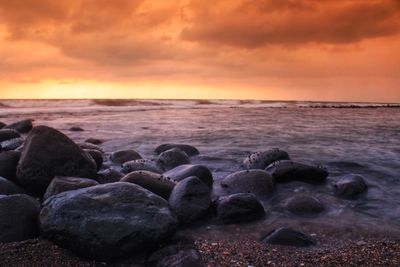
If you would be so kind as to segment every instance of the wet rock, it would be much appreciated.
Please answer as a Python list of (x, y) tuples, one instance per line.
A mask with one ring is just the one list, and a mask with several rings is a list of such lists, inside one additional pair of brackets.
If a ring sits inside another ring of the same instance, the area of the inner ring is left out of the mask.
[(80, 143), (79, 145), (82, 149), (86, 149), (97, 150), (102, 153), (104, 153), (103, 149), (99, 146), (94, 144), (88, 143)]
[(97, 179), (96, 180), (101, 184), (112, 183), (120, 181), (120, 179), (125, 175), (120, 172), (114, 169), (107, 169), (98, 173)]
[(24, 144), (24, 139), (22, 138), (13, 138), (15, 139), (11, 139), (4, 141), (0, 142), (0, 149), (3, 151), (9, 151), (14, 150), (18, 148)]
[(159, 155), (160, 154), (165, 151), (175, 148), (177, 148), (183, 151), (189, 156), (194, 156), (199, 154), (199, 153), (198, 149), (193, 146), (185, 144), (162, 144), (155, 149), (155, 153)]
[(0, 132), (0, 142), (6, 141), (11, 139), (20, 138), (21, 136), (16, 130), (10, 129), (1, 129)]
[(206, 185), (197, 177), (193, 176), (194, 177), (189, 177), (179, 182), (175, 187), (171, 194), (169, 199), (169, 203), (172, 209), (177, 216), (180, 223), (185, 224), (190, 223), (206, 214), (210, 206), (211, 202), (211, 195), (210, 188)]
[(161, 153), (158, 158), (157, 160), (157, 164), (165, 170), (169, 170), (181, 165), (187, 164), (191, 163), (188, 155), (183, 151), (177, 148), (172, 148)]
[(70, 128), (69, 131), (77, 132), (81, 132), (85, 130), (84, 129), (80, 127), (76, 126), (74, 126)]
[(99, 150), (91, 149), (82, 149), (90, 155), (95, 162), (97, 167), (97, 170), (100, 170), (103, 164), (103, 155)]
[(1, 122), (0, 123), (0, 129), (4, 128), (6, 125), (5, 123)]
[(52, 196), (67, 191), (74, 190), (82, 188), (85, 188), (98, 185), (98, 182), (95, 181), (91, 179), (75, 177), (64, 177), (58, 176), (53, 179), (49, 185), (44, 195), (44, 200), (47, 199)]
[(279, 161), (272, 164), (266, 168), (266, 171), (271, 174), (274, 178), (276, 183), (282, 183), (294, 181), (299, 181), (308, 183), (313, 184), (321, 184), (325, 182), (329, 174), (325, 169), (318, 167), (308, 165), (287, 160), (282, 160), (284, 161)]
[(33, 128), (32, 119), (27, 119), (25, 120), (19, 121), (12, 124), (6, 126), (7, 129), (12, 129), (17, 131), (20, 133), (28, 133)]
[(368, 189), (368, 187), (363, 176), (356, 174), (350, 174), (343, 177), (337, 182), (334, 185), (335, 194), (340, 197), (349, 199), (357, 197)]
[(201, 165), (197, 165), (185, 164), (186, 165), (181, 165), (164, 173), (165, 176), (169, 177), (178, 182), (188, 177), (195, 176), (197, 177), (208, 186), (212, 188), (213, 182), (213, 177), (211, 171), (205, 166)]
[(8, 196), (4, 195), (0, 195), (0, 243), (7, 242), (21, 241), (33, 238), (38, 236), (37, 218), (40, 208), (40, 204), (34, 199), (26, 195), (20, 194), (18, 195), (12, 195)]
[(89, 138), (84, 142), (87, 143), (93, 144), (95, 145), (99, 145), (103, 143), (103, 141), (99, 139), (95, 138)]
[(11, 180), (15, 181), (16, 175), (16, 171), (19, 159), (20, 159), (21, 152), (11, 151), (5, 151), (0, 153), (0, 176), (8, 179)]
[(127, 174), (134, 171), (141, 171), (139, 170), (148, 171), (159, 174), (163, 173), (163, 170), (159, 167), (158, 167), (154, 161), (143, 159), (139, 159), (137, 160), (129, 161), (124, 163), (121, 170), (122, 173)]
[(172, 180), (165, 176), (155, 173), (148, 171), (134, 171), (124, 176), (120, 181), (125, 182), (133, 183), (139, 185), (156, 194), (166, 199), (168, 199), (172, 191), (176, 184)]
[(195, 248), (191, 246), (177, 245), (170, 245), (159, 250), (152, 254), (148, 261), (148, 266), (161, 267), (205, 267), (204, 263), (199, 252)]
[(127, 150), (121, 150), (111, 153), (110, 157), (111, 161), (118, 164), (122, 164), (129, 161), (140, 159), (142, 159), (141, 155), (137, 152), (135, 150), (129, 149)]
[(157, 247), (163, 242), (169, 240), (176, 230), (177, 223), (169, 208), (167, 201), (145, 189), (135, 184), (120, 182), (108, 184), (64, 192), (50, 198), (44, 202), (44, 206), (40, 213), (40, 228), (43, 236), (58, 245), (71, 250), (85, 257), (97, 260), (106, 260)]
[(272, 231), (262, 238), (262, 242), (267, 244), (282, 245), (289, 246), (304, 247), (316, 245), (317, 242), (310, 236), (301, 232), (296, 231), (290, 228), (289, 228), (281, 227), (283, 228), (279, 228)]
[(243, 163), (244, 167), (248, 169), (264, 169), (268, 166), (274, 162), (281, 160), (289, 160), (289, 156), (288, 153), (282, 150), (276, 149), (272, 149), (274, 150), (270, 150), (262, 152), (257, 152), (252, 154), (245, 159)]
[(320, 213), (325, 209), (323, 203), (315, 197), (307, 195), (297, 195), (292, 197), (291, 197), (284, 202), (283, 204), (283, 208), (295, 214), (300, 215), (312, 215)]
[(226, 192), (230, 194), (237, 193), (250, 193), (254, 194), (258, 197), (265, 198), (270, 196), (274, 190), (274, 180), (266, 171), (253, 169), (253, 170), (238, 171), (225, 177), (221, 182), (221, 186)]
[(0, 177), (0, 195), (10, 195), (19, 194), (23, 194), (25, 193), (23, 189), (18, 186), (11, 181), (2, 177)]
[(43, 195), (54, 176), (66, 176), (92, 178), (96, 178), (96, 165), (92, 158), (87, 155), (81, 148), (66, 136), (57, 130), (44, 126), (38, 126), (31, 131), (26, 140), (17, 169), (17, 183), (33, 194), (39, 196)]
[(265, 211), (263, 205), (259, 202), (254, 194), (246, 193), (239, 193), (232, 195), (221, 197), (217, 200), (217, 204), (216, 208), (217, 214), (217, 219), (225, 224), (237, 223), (253, 221), (261, 218), (265, 215)]

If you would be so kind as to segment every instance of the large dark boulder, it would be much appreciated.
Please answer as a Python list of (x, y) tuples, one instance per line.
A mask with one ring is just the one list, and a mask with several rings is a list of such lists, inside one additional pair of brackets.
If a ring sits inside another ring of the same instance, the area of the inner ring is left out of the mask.
[(157, 165), (154, 161), (143, 159), (139, 159), (137, 160), (129, 161), (124, 163), (121, 170), (122, 173), (127, 174), (134, 171), (148, 171), (159, 174), (163, 173), (163, 170), (159, 167)]
[(233, 173), (222, 179), (221, 186), (225, 192), (229, 194), (240, 193), (250, 193), (254, 194), (258, 197), (263, 198), (270, 197), (274, 189), (274, 179), (266, 171), (262, 170), (253, 169), (249, 170), (240, 171)]
[(282, 150), (276, 149), (272, 149), (274, 150), (271, 150), (260, 152), (253, 153), (246, 158), (243, 163), (244, 167), (248, 169), (264, 169), (268, 166), (274, 162), (281, 160), (289, 160), (289, 156), (288, 153)]
[(169, 177), (178, 182), (188, 177), (195, 176), (197, 177), (207, 185), (207, 186), (212, 187), (213, 183), (213, 176), (210, 170), (205, 166), (201, 165), (197, 165), (185, 164), (186, 165), (181, 165), (164, 173), (165, 176)]
[(297, 215), (301, 215), (305, 216), (314, 215), (322, 212), (325, 208), (321, 201), (315, 197), (308, 195), (299, 194), (291, 197), (286, 200), (283, 204), (283, 208)]
[(6, 242), (21, 241), (33, 238), (38, 236), (37, 220), (40, 209), (40, 205), (34, 198), (22, 194), (17, 195), (0, 195), (0, 243)]
[(75, 177), (64, 177), (58, 176), (53, 179), (49, 185), (44, 195), (44, 199), (46, 199), (54, 195), (67, 191), (94, 186), (100, 184), (96, 181), (91, 179)]
[(69, 138), (57, 130), (44, 126), (38, 126), (31, 131), (26, 140), (17, 169), (17, 182), (29, 192), (35, 195), (41, 196), (55, 176), (66, 176), (92, 178), (96, 178), (96, 164), (91, 157)]
[(183, 151), (189, 156), (194, 156), (199, 154), (199, 153), (198, 149), (193, 146), (185, 144), (162, 144), (155, 149), (155, 153), (159, 155), (160, 154), (165, 151), (175, 148), (177, 148)]
[(163, 242), (168, 241), (176, 231), (177, 223), (169, 208), (167, 201), (145, 189), (135, 184), (120, 182), (63, 192), (46, 200), (40, 214), (40, 229), (43, 236), (58, 245), (71, 250), (84, 257), (99, 260), (106, 260), (157, 247)]
[(346, 175), (334, 184), (334, 190), (336, 195), (343, 198), (350, 199), (358, 197), (361, 194), (365, 192), (368, 188), (368, 187), (363, 176), (356, 174), (348, 174), (350, 175)]
[(188, 155), (183, 151), (177, 148), (173, 148), (166, 151), (162, 152), (159, 156), (157, 160), (157, 164), (162, 168), (165, 170), (169, 170), (181, 165), (188, 164), (190, 163), (190, 159)]
[(99, 172), (97, 177), (96, 180), (101, 184), (112, 183), (120, 181), (120, 180), (124, 175), (124, 174), (114, 169), (106, 169)]
[(121, 150), (111, 153), (110, 157), (111, 161), (118, 164), (122, 164), (129, 161), (140, 159), (142, 159), (141, 155), (137, 152), (135, 150), (129, 149), (127, 150)]
[(27, 119), (25, 120), (19, 121), (12, 124), (6, 126), (7, 129), (12, 129), (17, 131), (20, 133), (28, 133), (33, 128), (32, 119)]
[(286, 228), (282, 227), (274, 230), (269, 233), (262, 238), (262, 242), (267, 244), (282, 245), (288, 246), (305, 247), (316, 245), (317, 242), (310, 236), (301, 232), (294, 230), (290, 228)]
[(254, 194), (246, 193), (239, 193), (232, 195), (221, 197), (216, 201), (216, 209), (217, 219), (224, 224), (239, 223), (253, 221), (261, 218), (265, 215), (265, 211), (263, 205), (259, 202)]
[(282, 183), (294, 181), (299, 181), (308, 183), (313, 184), (321, 184), (325, 182), (329, 174), (326, 170), (320, 167), (312, 166), (288, 160), (282, 160), (284, 161), (279, 161), (272, 164), (266, 168), (266, 171), (271, 174), (274, 178), (276, 183)]
[(175, 187), (171, 194), (169, 199), (169, 203), (172, 209), (177, 216), (180, 223), (185, 224), (190, 223), (206, 214), (210, 206), (211, 202), (211, 195), (210, 188), (206, 185), (197, 177), (193, 176), (185, 179), (179, 182)]
[(0, 142), (6, 141), (11, 139), (20, 138), (21, 136), (16, 130), (10, 129), (1, 129), (0, 132)]
[(0, 177), (0, 195), (10, 195), (19, 194), (23, 194), (25, 193), (24, 190), (17, 185), (15, 184), (11, 181), (2, 177)]
[(148, 190), (166, 199), (168, 199), (172, 191), (176, 184), (174, 181), (163, 175), (147, 171), (134, 171), (124, 176), (120, 181), (125, 182), (133, 183), (139, 185)]
[(21, 154), (20, 152), (12, 151), (6, 151), (0, 153), (0, 176), (11, 180), (15, 180), (16, 176), (16, 171), (19, 159), (20, 159)]

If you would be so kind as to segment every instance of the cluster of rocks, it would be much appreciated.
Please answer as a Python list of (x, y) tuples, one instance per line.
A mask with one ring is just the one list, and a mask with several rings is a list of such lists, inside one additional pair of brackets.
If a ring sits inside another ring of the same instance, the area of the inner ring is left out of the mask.
[[(7, 126), (1, 124), (0, 135), (0, 242), (19, 241), (41, 236), (84, 257), (100, 260), (107, 260), (142, 251), (158, 251), (148, 259), (152, 262), (159, 261), (159, 266), (179, 266), (184, 261), (202, 267), (201, 259), (193, 248), (167, 246), (179, 227), (192, 224), (210, 218), (221, 224), (242, 223), (260, 219), (267, 215), (261, 200), (273, 195), (277, 184), (295, 181), (317, 184), (325, 183), (329, 173), (325, 169), (292, 161), (286, 151), (276, 150), (254, 153), (244, 160), (245, 169), (231, 174), (221, 180), (222, 196), (214, 196), (213, 187), (214, 180), (212, 173), (206, 166), (191, 164), (191, 158), (200, 153), (195, 147), (185, 144), (163, 144), (154, 150), (158, 156), (156, 160), (145, 159), (134, 149), (121, 150), (106, 154), (100, 146), (103, 141), (91, 138), (82, 144), (77, 144), (61, 132), (46, 126), (32, 127), (32, 120), (25, 120)], [(311, 237), (291, 229), (283, 228), (272, 231), (262, 238), (262, 242), (276, 244), (306, 246), (317, 243)], [(346, 175), (333, 186), (336, 195), (347, 198), (353, 198), (364, 192), (368, 186), (360, 175)], [(295, 196), (283, 203), (285, 208), (294, 213), (320, 213), (324, 208), (323, 204), (314, 196)]]

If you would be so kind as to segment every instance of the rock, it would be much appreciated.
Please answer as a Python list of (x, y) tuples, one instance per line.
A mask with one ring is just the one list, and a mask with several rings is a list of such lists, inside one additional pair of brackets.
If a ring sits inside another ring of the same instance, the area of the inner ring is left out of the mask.
[(6, 126), (7, 129), (12, 129), (17, 131), (20, 133), (28, 133), (33, 128), (32, 119), (27, 119), (25, 120), (19, 121), (17, 122)]
[(282, 245), (289, 246), (304, 247), (316, 245), (316, 241), (310, 236), (306, 234), (296, 231), (290, 228), (286, 228), (282, 227), (272, 231), (262, 238), (262, 242), (267, 244)]
[(67, 191), (74, 190), (82, 188), (85, 188), (98, 185), (99, 184), (98, 182), (91, 179), (75, 177), (65, 177), (57, 176), (52, 180), (47, 189), (44, 195), (43, 200), (47, 199), (52, 196)]
[(277, 183), (282, 183), (294, 181), (299, 181), (308, 183), (313, 184), (321, 184), (325, 182), (329, 174), (325, 169), (291, 161), (289, 160), (279, 161), (274, 163), (267, 167), (266, 171), (272, 175)]
[(148, 171), (134, 171), (124, 176), (120, 181), (125, 182), (133, 183), (139, 185), (148, 190), (164, 198), (164, 199), (168, 199), (172, 191), (175, 186), (175, 182), (170, 179), (169, 178), (159, 174)]
[(100, 146), (89, 143), (80, 143), (79, 145), (82, 149), (86, 149), (97, 150), (102, 153), (104, 153), (103, 149)]
[(22, 138), (13, 138), (15, 139), (11, 139), (4, 141), (0, 142), (0, 149), (3, 151), (9, 151), (14, 150), (18, 148), (23, 145), (24, 141), (24, 139)]
[(19, 194), (21, 195), (12, 195), (8, 196), (4, 195), (0, 195), (0, 243), (7, 242), (21, 241), (33, 238), (38, 236), (37, 221), (40, 208), (40, 204), (34, 199), (26, 195)]
[(69, 131), (79, 132), (80, 130), (80, 132), (83, 131), (84, 131), (84, 129), (80, 127), (76, 126), (74, 126), (70, 128)]
[(97, 170), (100, 170), (103, 164), (103, 155), (99, 150), (91, 149), (82, 149), (90, 155), (95, 162), (97, 167)]
[(265, 152), (259, 152), (253, 153), (244, 160), (243, 165), (248, 169), (264, 169), (268, 166), (274, 162), (281, 160), (289, 160), (289, 156), (288, 153), (282, 150), (276, 149), (272, 149), (274, 150), (263, 151)]
[(151, 255), (148, 261), (148, 266), (163, 267), (205, 267), (204, 263), (199, 252), (195, 248), (191, 246), (177, 245), (171, 245), (161, 249), (157, 251)]
[(178, 182), (188, 177), (195, 176), (197, 177), (207, 185), (207, 186), (212, 187), (213, 183), (213, 177), (211, 171), (206, 167), (202, 165), (198, 165), (184, 164), (186, 165), (181, 165), (164, 173), (165, 176), (169, 177)]
[(165, 151), (175, 148), (177, 148), (183, 151), (189, 156), (194, 156), (199, 154), (199, 153), (198, 149), (190, 145), (184, 144), (162, 144), (155, 149), (155, 153), (159, 155), (160, 154)]
[(122, 173), (127, 174), (134, 171), (140, 171), (138, 170), (148, 171), (159, 174), (163, 173), (163, 170), (159, 167), (158, 167), (154, 161), (143, 159), (139, 159), (137, 160), (129, 161), (124, 163), (121, 170)]
[(93, 138), (89, 138), (84, 142), (87, 143), (93, 144), (95, 145), (99, 145), (103, 143), (103, 141), (99, 139)]
[(135, 150), (129, 149), (127, 150), (121, 150), (113, 152), (110, 156), (111, 161), (118, 164), (122, 164), (129, 161), (140, 159), (142, 159), (141, 155), (137, 152)]
[(274, 180), (266, 171), (253, 169), (253, 170), (238, 171), (223, 178), (221, 182), (221, 186), (224, 190), (230, 194), (237, 193), (250, 193), (254, 194), (258, 197), (264, 198), (269, 197), (274, 190)]
[(19, 159), (20, 159), (21, 152), (10, 151), (0, 152), (0, 176), (15, 181), (16, 175), (16, 171)]
[(6, 125), (5, 123), (1, 122), (0, 123), (0, 129), (4, 128)]
[(356, 174), (350, 174), (343, 177), (340, 180), (334, 184), (334, 190), (336, 195), (340, 197), (350, 199), (355, 198), (357, 197), (368, 189), (368, 187), (363, 176)]
[(46, 238), (58, 245), (71, 250), (84, 257), (102, 261), (157, 247), (162, 243), (169, 240), (176, 230), (177, 224), (176, 218), (171, 213), (167, 201), (145, 189), (135, 184), (120, 182), (107, 184), (65, 192), (54, 196), (45, 201), (39, 217), (41, 233)]
[(211, 202), (211, 195), (210, 188), (206, 185), (197, 177), (193, 176), (194, 177), (189, 177), (179, 182), (175, 187), (171, 194), (169, 199), (169, 203), (172, 209), (177, 216), (180, 223), (185, 224), (190, 223), (206, 214), (210, 206)]
[(284, 202), (283, 205), (284, 209), (285, 209), (295, 214), (300, 215), (311, 215), (321, 213), (325, 209), (323, 203), (322, 205), (321, 201), (316, 198), (312, 196), (306, 195), (296, 195), (292, 197), (291, 197)]
[(43, 195), (54, 176), (66, 176), (92, 178), (96, 178), (96, 165), (92, 158), (87, 155), (81, 148), (66, 136), (57, 130), (44, 126), (38, 126), (31, 131), (26, 140), (17, 169), (17, 183), (33, 194), (39, 196)]
[(25, 193), (23, 189), (18, 186), (11, 181), (2, 177), (0, 177), (0, 195), (10, 195), (19, 194), (23, 194)]
[(254, 194), (246, 193), (239, 193), (231, 195), (222, 197), (217, 200), (217, 205), (216, 209), (217, 213), (217, 219), (225, 224), (237, 223), (253, 221), (261, 218), (265, 215), (265, 211), (263, 205), (259, 202)]
[(0, 142), (6, 141), (11, 139), (20, 138), (21, 136), (16, 130), (10, 129), (1, 129), (0, 132)]
[(111, 183), (120, 181), (120, 179), (125, 175), (120, 172), (114, 169), (106, 169), (106, 170), (99, 172), (96, 180), (101, 184)]
[(169, 170), (181, 165), (187, 164), (191, 163), (188, 155), (183, 151), (177, 148), (173, 148), (165, 151), (160, 154), (157, 160), (157, 164), (165, 170)]

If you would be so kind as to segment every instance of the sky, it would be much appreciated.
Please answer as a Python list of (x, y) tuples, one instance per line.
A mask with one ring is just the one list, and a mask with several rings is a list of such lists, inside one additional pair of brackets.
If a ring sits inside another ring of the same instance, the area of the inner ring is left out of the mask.
[(57, 0), (0, 0), (0, 98), (151, 98), (305, 100), (328, 101), (400, 102), (400, 0), (184, 0)]

